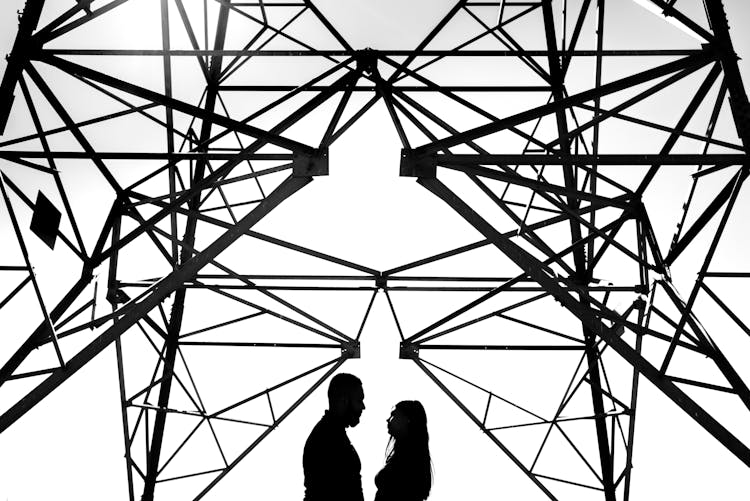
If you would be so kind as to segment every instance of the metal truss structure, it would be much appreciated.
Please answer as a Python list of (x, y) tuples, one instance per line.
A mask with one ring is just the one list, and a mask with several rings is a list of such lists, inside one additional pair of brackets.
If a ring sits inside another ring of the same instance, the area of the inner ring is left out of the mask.
[[(732, 343), (750, 334), (747, 315), (735, 298), (750, 274), (746, 256), (731, 257), (747, 234), (741, 226), (742, 187), (749, 173), (750, 112), (721, 0), (613, 0), (457, 1), (416, 47), (397, 50), (353, 47), (313, 0), (83, 0), (64, 2), (27, 1), (0, 89), (2, 224), (0, 323), (17, 338), (16, 350), (1, 356), (0, 386), (2, 433), (110, 345), (116, 348), (130, 499), (176, 499), (171, 488), (189, 480), (189, 499), (201, 499), (349, 358), (360, 357), (359, 339), (378, 291), (383, 291), (401, 338), (401, 358), (411, 360), (451, 398), (549, 499), (629, 499), (639, 382), (643, 377), (748, 467), (750, 391)], [(443, 249), (392, 269), (379, 270), (299, 244), (255, 227), (276, 208), (327, 171), (335, 142), (374, 106), (384, 106), (403, 146), (400, 171), (449, 206), (477, 235), (474, 240), (446, 238)], [(655, 33), (629, 32), (616, 22), (623, 9), (634, 9), (660, 28)], [(212, 378), (211, 363), (252, 375), (241, 388)], [(461, 357), (490, 365), (489, 379), (471, 362), (463, 373), (450, 364)], [(217, 464), (205, 466), (206, 447), (218, 452)], [(336, 328), (338, 315), (351, 316), (348, 328)], [(140, 23), (140, 36), (134, 36), (127, 23)], [(271, 366), (253, 373), (264, 358)]]

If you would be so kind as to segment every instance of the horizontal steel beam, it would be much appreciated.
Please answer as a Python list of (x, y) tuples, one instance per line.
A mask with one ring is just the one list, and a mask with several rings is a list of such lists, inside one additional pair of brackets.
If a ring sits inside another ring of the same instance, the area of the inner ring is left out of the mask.
[[(58, 369), (8, 410), (0, 416), (0, 434), (74, 374), (165, 299), (198, 273), (204, 267), (283, 201), (313, 180), (311, 177), (298, 177), (290, 176), (253, 210), (198, 254), (193, 257), (156, 284), (145, 294), (125, 305), (127, 312), (109, 328), (81, 350), (67, 362), (65, 369)], [(41, 333), (40, 338), (46, 333)]]
[(719, 165), (723, 166), (744, 165), (750, 158), (747, 154), (677, 154), (673, 153), (663, 154), (604, 154), (590, 155), (572, 154), (568, 156), (530, 153), (526, 154), (436, 154), (436, 165), (450, 164), (461, 165), (490, 164), (495, 165), (570, 165), (568, 164), (625, 166), (632, 165), (683, 165), (687, 166), (704, 165)]
[[(448, 92), (550, 92), (550, 86), (534, 86), (530, 85), (526, 86), (521, 85), (513, 86), (497, 86), (491, 85), (477, 86), (455, 86), (448, 85), (440, 87), (441, 91)], [(299, 89), (299, 86), (291, 85), (225, 85), (218, 87), (220, 91), (263, 92), (286, 92)], [(402, 85), (394, 85), (392, 90), (407, 92), (439, 92), (427, 86)], [(355, 92), (379, 92), (375, 86), (355, 86), (350, 89)], [(310, 86), (304, 91), (315, 92), (319, 92), (329, 88), (325, 86)]]
[(445, 202), (470, 224), (487, 238), (504, 254), (554, 296), (557, 301), (580, 320), (582, 324), (600, 338), (660, 390), (664, 394), (746, 465), (750, 466), (750, 450), (747, 446), (664, 375), (625, 341), (619, 336), (617, 326), (607, 327), (600, 318), (600, 313), (575, 297), (589, 297), (583, 291), (579, 291), (575, 296), (560, 285), (559, 278), (545, 268), (540, 261), (499, 232), (438, 179), (418, 179), (419, 183)]
[[(214, 56), (281, 57), (355, 57), (359, 51), (355, 50), (238, 50), (226, 49), (222, 50), (174, 49), (167, 51), (159, 49), (44, 49), (43, 53), (56, 55), (115, 56), (163, 56), (167, 55), (175, 57)], [(375, 50), (374, 54), (389, 57), (402, 57), (406, 56), (423, 57), (510, 57), (529, 56), (540, 57), (549, 55), (548, 50), (482, 50), (460, 49), (458, 50)], [(684, 56), (702, 53), (700, 49), (622, 49), (618, 50), (560, 50), (554, 52), (562, 56), (577, 56), (581, 57), (612, 56), (628, 57), (639, 56)]]
[(708, 49), (700, 54), (696, 54), (649, 69), (579, 93), (496, 121), (469, 130), (419, 147), (413, 150), (413, 156), (420, 156), (469, 142), (557, 112), (598, 98), (613, 94), (685, 69), (699, 68), (715, 60), (715, 54)]
[(245, 134), (271, 144), (297, 152), (313, 155), (317, 151), (312, 147), (230, 118), (164, 95), (119, 79), (87, 67), (51, 55), (37, 54), (38, 60), (72, 75), (97, 82), (152, 102), (157, 103), (176, 111), (187, 114), (240, 133)]
[(59, 151), (51, 151), (47, 153), (43, 151), (0, 151), (0, 158), (11, 160), (22, 158), (83, 159), (118, 160), (228, 160), (236, 159), (267, 161), (292, 161), (293, 155), (289, 153), (261, 153), (241, 151), (233, 152), (176, 152), (172, 153), (166, 152), (105, 152), (97, 151), (93, 152)]

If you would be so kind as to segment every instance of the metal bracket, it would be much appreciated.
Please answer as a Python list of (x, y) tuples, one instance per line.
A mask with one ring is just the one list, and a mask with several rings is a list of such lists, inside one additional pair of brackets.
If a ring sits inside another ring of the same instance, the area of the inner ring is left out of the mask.
[(379, 289), (385, 290), (387, 286), (387, 282), (388, 276), (379, 275), (375, 277), (375, 286)]
[(293, 168), (293, 176), (298, 177), (323, 176), (330, 174), (329, 173), (328, 148), (316, 150), (314, 154), (310, 154), (295, 152), (293, 156), (292, 164)]
[(114, 306), (127, 303), (131, 298), (123, 291), (119, 287), (119, 282), (116, 282), (116, 288), (110, 288), (107, 293), (106, 297), (109, 302)]
[(91, 6), (92, 0), (77, 0), (77, 2), (81, 8), (85, 11), (87, 15), (91, 16), (92, 14)]
[(371, 75), (377, 71), (377, 63), (378, 59), (376, 51), (368, 47), (363, 50), (358, 51), (356, 56), (357, 68), (358, 71)]
[(402, 149), (400, 165), (400, 176), (405, 177), (430, 178), (432, 179), (436, 178), (437, 160), (436, 154), (432, 153), (424, 155), (413, 155), (412, 150)]
[(399, 359), (419, 359), (419, 348), (415, 344), (407, 342), (400, 342), (400, 348)]
[(360, 344), (358, 340), (355, 340), (350, 342), (343, 344), (341, 349), (342, 351), (342, 356), (349, 358), (360, 358), (361, 354), (360, 349)]

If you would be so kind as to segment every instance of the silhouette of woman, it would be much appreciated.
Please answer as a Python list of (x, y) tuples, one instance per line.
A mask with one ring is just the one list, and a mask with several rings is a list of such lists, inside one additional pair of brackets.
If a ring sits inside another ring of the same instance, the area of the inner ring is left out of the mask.
[(419, 401), (402, 401), (395, 406), (388, 421), (388, 431), (390, 435), (386, 463), (382, 470), (375, 476), (375, 483), (378, 489), (374, 501), (422, 501), (428, 498), (432, 482), (432, 472), (425, 410)]

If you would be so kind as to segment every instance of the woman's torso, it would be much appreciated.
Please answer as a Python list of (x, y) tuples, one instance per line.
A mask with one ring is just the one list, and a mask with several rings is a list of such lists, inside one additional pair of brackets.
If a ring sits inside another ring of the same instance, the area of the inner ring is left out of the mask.
[(424, 474), (420, 472), (417, 462), (406, 460), (399, 460), (394, 458), (376, 475), (375, 480), (377, 491), (375, 501), (422, 501), (426, 498), (424, 486)]

